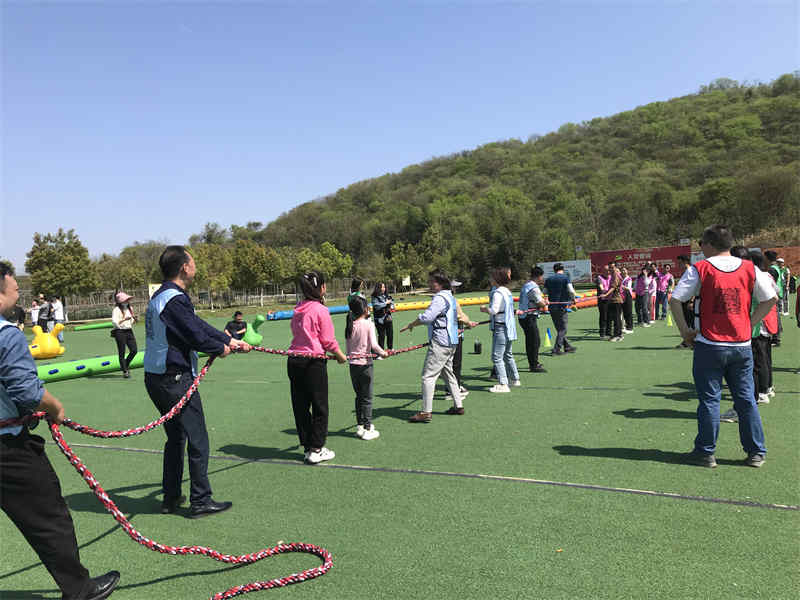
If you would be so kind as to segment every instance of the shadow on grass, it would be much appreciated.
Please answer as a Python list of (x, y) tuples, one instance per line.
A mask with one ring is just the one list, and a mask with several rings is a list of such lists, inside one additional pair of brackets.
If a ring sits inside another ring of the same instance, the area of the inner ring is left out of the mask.
[[(670, 464), (682, 464), (688, 467), (695, 466), (687, 463), (684, 458), (687, 453), (681, 452), (665, 451), (657, 449), (648, 449), (613, 447), (599, 448), (588, 448), (579, 446), (561, 445), (552, 448), (563, 456), (581, 456), (603, 458), (611, 458), (627, 460), (658, 462)], [(736, 460), (716, 458), (717, 464), (745, 467), (743, 460)]]
[(677, 391), (651, 392), (644, 392), (642, 395), (650, 397), (662, 398), (670, 400), (686, 402), (696, 399), (696, 390), (694, 384), (689, 382), (677, 382), (672, 384), (658, 384), (653, 387), (660, 388), (677, 388)]
[(613, 414), (623, 416), (627, 418), (641, 419), (646, 418), (669, 418), (696, 419), (696, 412), (681, 411), (669, 409), (647, 409), (631, 408), (625, 410), (617, 411), (613, 411)]
[(672, 350), (676, 349), (672, 346), (659, 346), (655, 347), (651, 346), (632, 346), (630, 347), (619, 347), (620, 349), (627, 350), (653, 350), (657, 351), (664, 350)]
[[(303, 455), (298, 445), (283, 449), (268, 447), (253, 446), (244, 444), (228, 444), (219, 448), (219, 451), (246, 459), (252, 460), (271, 459), (296, 460), (302, 459)], [(296, 430), (284, 430), (285, 433), (292, 433), (296, 435)]]
[[(196, 571), (186, 572), (157, 578), (132, 584), (124, 585), (120, 585), (115, 589), (119, 591), (126, 590), (131, 590), (155, 584), (187, 577), (201, 576), (205, 576), (228, 572), (244, 567), (249, 565), (228, 565), (214, 570)], [(58, 589), (47, 590), (43, 590), (28, 591), (2, 590), (0, 597), (4, 600), (8, 599), (27, 600), (45, 600), (49, 598), (57, 598), (59, 593)], [(49, 596), (42, 596), (41, 593), (45, 593)], [(123, 573), (122, 578), (126, 575)]]
[(773, 367), (773, 372), (788, 372), (793, 373), (798, 371), (798, 368), (794, 367)]

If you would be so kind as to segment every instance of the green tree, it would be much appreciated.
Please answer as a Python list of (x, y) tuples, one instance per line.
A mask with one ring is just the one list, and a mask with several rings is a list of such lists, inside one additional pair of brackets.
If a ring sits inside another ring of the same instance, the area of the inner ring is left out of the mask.
[(325, 241), (320, 246), (318, 254), (320, 263), (319, 267), (328, 277), (342, 277), (350, 275), (353, 267), (353, 260), (350, 255), (341, 253), (332, 243)]
[(202, 232), (198, 234), (194, 234), (189, 237), (188, 246), (196, 246), (200, 244), (209, 244), (224, 245), (229, 241), (230, 237), (228, 230), (224, 228), (219, 224), (215, 222), (209, 222), (205, 224)]
[(264, 247), (249, 239), (239, 239), (235, 242), (232, 252), (232, 259), (233, 265), (231, 281), (234, 287), (242, 289), (250, 289), (263, 286), (270, 281), (268, 273), (269, 269), (267, 251)]
[(233, 260), (230, 250), (219, 244), (209, 244), (201, 243), (186, 249), (194, 256), (197, 270), (194, 282), (194, 287), (205, 288), (215, 291), (225, 290), (230, 287), (233, 275)]
[(139, 262), (135, 254), (129, 253), (115, 257), (104, 253), (94, 264), (99, 286), (103, 289), (130, 289), (146, 285), (147, 279), (144, 267)]
[(33, 237), (33, 245), (27, 256), (25, 267), (30, 276), (35, 291), (51, 295), (67, 295), (87, 292), (98, 288), (98, 282), (94, 266), (89, 257), (88, 250), (81, 242), (73, 228), (66, 232), (61, 227), (56, 234), (45, 234), (35, 233)]

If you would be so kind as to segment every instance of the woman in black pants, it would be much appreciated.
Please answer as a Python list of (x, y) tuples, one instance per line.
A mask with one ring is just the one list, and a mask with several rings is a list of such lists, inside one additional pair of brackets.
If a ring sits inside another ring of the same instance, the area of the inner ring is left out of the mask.
[(378, 336), (378, 342), (381, 347), (385, 349), (393, 349), (393, 331), (392, 312), (394, 305), (392, 297), (388, 295), (385, 282), (377, 282), (372, 295), (372, 307), (374, 319)]
[[(130, 307), (129, 300), (133, 297), (123, 292), (118, 292), (115, 296), (116, 305), (112, 312), (112, 320), (114, 327), (111, 332), (111, 337), (115, 338), (117, 345), (120, 368), (123, 373), (123, 378), (130, 378), (130, 374), (129, 367), (138, 350), (136, 340), (132, 328), (133, 325), (137, 320)], [(125, 358), (125, 351), (126, 345), (129, 351), (128, 356)]]

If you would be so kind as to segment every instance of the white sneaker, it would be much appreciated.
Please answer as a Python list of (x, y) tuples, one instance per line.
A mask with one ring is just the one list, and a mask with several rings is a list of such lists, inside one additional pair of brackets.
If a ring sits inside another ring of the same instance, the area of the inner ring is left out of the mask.
[(623, 340), (623, 337), (621, 336), (617, 336), (610, 338), (609, 342), (619, 342)]
[(521, 381), (519, 380), (515, 380), (510, 384), (514, 387), (521, 387)]
[(649, 326), (650, 328), (652, 324), (650, 323), (643, 323), (642, 326), (648, 328)]
[(463, 386), (460, 386), (460, 391), (462, 395), (462, 398), (466, 397), (469, 393), (469, 390)]
[(770, 400), (770, 398), (768, 394), (764, 393), (759, 393), (761, 394), (758, 394), (757, 404), (769, 404)]
[(357, 427), (356, 432), (356, 436), (363, 439), (366, 430), (363, 426), (359, 424)]
[(335, 457), (335, 453), (331, 450), (325, 447), (324, 447), (317, 451), (313, 451), (309, 452), (305, 460), (311, 464), (317, 464), (321, 462), (333, 459)]
[(630, 329), (622, 329), (623, 333), (628, 334), (630, 334), (634, 332), (634, 330)]
[(377, 439), (380, 435), (379, 431), (374, 428), (374, 425), (370, 425), (370, 429), (366, 429), (362, 437), (363, 440), (368, 441), (372, 440)]
[(770, 387), (769, 389), (768, 387), (767, 395), (771, 398), (775, 396), (776, 394), (774, 387)]
[(510, 389), (508, 385), (506, 384), (499, 384), (499, 383), (489, 388), (489, 392), (496, 393), (509, 393)]

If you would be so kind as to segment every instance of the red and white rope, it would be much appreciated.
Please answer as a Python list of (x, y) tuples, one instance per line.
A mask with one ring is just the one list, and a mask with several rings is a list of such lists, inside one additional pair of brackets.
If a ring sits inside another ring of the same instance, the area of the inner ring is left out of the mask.
[[(108, 511), (133, 540), (151, 550), (165, 554), (180, 555), (202, 555), (223, 563), (239, 565), (251, 564), (274, 555), (294, 552), (314, 554), (324, 561), (322, 565), (283, 577), (235, 586), (212, 596), (210, 600), (223, 600), (250, 592), (275, 588), (303, 582), (324, 575), (332, 566), (332, 555), (324, 548), (306, 543), (285, 543), (253, 553), (236, 556), (222, 553), (204, 546), (170, 546), (159, 543), (146, 537), (133, 527), (125, 516), (111, 499), (88, 468), (82, 462), (66, 442), (57, 424), (50, 422), (51, 435), (59, 448)], [(101, 431), (66, 419), (63, 424), (70, 428), (90, 436), (108, 438), (128, 437), (146, 432), (162, 424), (180, 411), (197, 388), (198, 383), (204, 378), (214, 359), (212, 356), (207, 362), (179, 402), (167, 413), (157, 420), (143, 426), (121, 431)], [(0, 427), (27, 423), (46, 416), (42, 411), (20, 419), (0, 421)]]

